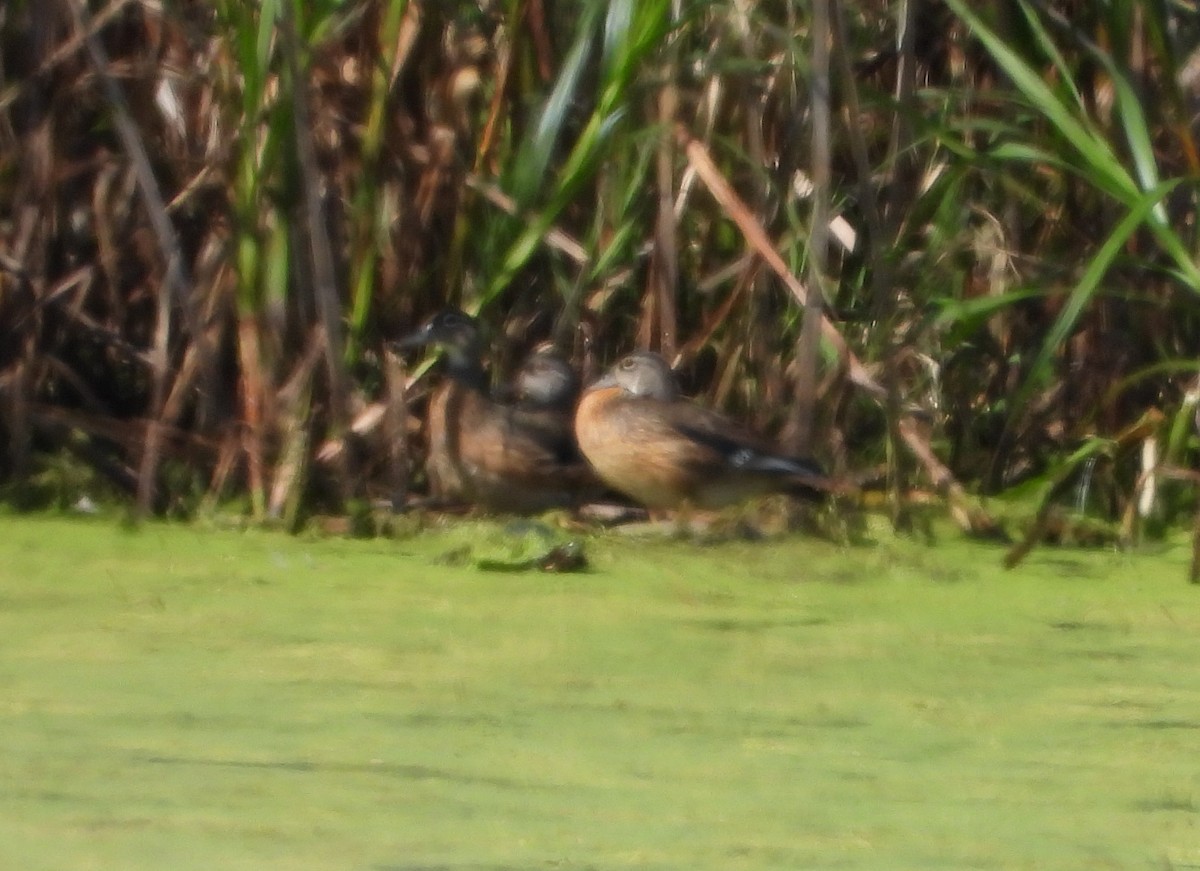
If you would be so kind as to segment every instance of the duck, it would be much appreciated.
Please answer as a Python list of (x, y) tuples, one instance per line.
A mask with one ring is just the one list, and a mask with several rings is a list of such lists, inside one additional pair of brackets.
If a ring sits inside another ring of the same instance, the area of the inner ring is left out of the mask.
[(783, 493), (808, 501), (822, 501), (836, 488), (818, 463), (810, 459), (788, 456), (733, 421), (682, 397), (675, 374), (662, 356), (649, 351), (637, 351), (622, 357), (582, 394), (574, 417), (575, 438), (584, 457), (604, 483), (651, 510), (716, 510), (767, 494)]
[[(540, 360), (517, 378), (518, 401), (508, 403), (491, 396), (483, 361), (482, 333), (478, 321), (457, 308), (438, 311), (414, 332), (392, 344), (399, 351), (436, 345), (444, 354), (442, 378), (431, 394), (426, 425), (428, 442), (427, 469), (431, 494), (437, 501), (470, 503), (490, 512), (529, 514), (570, 506), (576, 502), (581, 481), (591, 476), (577, 453), (569, 427), (570, 413), (556, 410), (574, 398), (566, 398), (570, 380)], [(568, 423), (555, 424), (555, 415)]]

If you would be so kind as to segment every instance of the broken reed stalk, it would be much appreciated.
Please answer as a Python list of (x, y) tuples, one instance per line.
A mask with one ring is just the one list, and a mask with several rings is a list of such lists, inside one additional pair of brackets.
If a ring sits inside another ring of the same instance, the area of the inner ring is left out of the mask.
[[(682, 126), (677, 126), (677, 136), (684, 148), (689, 164), (727, 214), (739, 228), (746, 240), (771, 268), (801, 305), (805, 304), (809, 291), (791, 272), (763, 227), (717, 167), (703, 143), (692, 138)], [(838, 329), (824, 314), (820, 320), (821, 336), (833, 346), (851, 381), (872, 396), (882, 398), (885, 393), (884, 389), (850, 350), (848, 345)]]

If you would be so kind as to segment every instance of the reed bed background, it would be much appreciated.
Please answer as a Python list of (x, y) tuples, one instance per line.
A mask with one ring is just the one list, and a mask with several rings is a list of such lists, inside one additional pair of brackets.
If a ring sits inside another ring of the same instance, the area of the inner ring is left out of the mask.
[[(748, 2), (744, 0), (180, 2), (17, 0), (0, 7), (0, 476), (18, 505), (70, 499), (87, 483), (126, 493), (142, 512), (189, 513), (236, 498), (254, 520), (285, 519), (380, 498), (399, 498), (417, 461), (422, 380), (385, 352), (386, 343), (447, 302), (478, 311), (491, 330), (498, 374), (539, 341), (554, 340), (589, 374), (632, 345), (659, 349), (678, 364), (690, 392), (869, 484), (935, 487), (968, 527), (987, 523), (968, 496), (1033, 486), (1104, 518), (1127, 518), (1151, 471), (1183, 467), (1190, 455), (1198, 331), (1197, 205), (1200, 18), (1195, 2)], [(1191, 507), (1190, 490), (1176, 486), (1159, 503), (1166, 520)], [(395, 407), (406, 386), (414, 414)]]

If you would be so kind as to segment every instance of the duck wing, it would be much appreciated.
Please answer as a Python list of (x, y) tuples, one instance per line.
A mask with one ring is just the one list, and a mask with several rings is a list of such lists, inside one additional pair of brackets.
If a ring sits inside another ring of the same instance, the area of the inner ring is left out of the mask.
[(802, 498), (821, 499), (832, 487), (823, 468), (812, 459), (785, 455), (739, 425), (710, 410), (690, 404), (680, 404), (673, 418), (673, 427), (682, 435), (720, 459), (716, 472), (732, 476), (748, 476), (777, 480), (780, 488)]

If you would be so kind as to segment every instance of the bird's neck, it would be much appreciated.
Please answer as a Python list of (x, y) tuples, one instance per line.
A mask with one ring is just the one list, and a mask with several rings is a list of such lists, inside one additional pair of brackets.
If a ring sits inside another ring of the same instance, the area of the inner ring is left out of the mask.
[(457, 382), (469, 388), (485, 392), (487, 388), (487, 380), (478, 351), (453, 348), (447, 348), (445, 356), (445, 369), (448, 376)]

